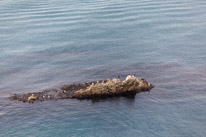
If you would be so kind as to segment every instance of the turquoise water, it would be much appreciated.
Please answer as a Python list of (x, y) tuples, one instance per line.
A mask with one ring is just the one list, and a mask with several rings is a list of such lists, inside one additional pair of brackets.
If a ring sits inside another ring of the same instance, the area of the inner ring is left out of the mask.
[[(175, 137), (202, 137), (206, 135), (206, 36), (206, 0), (200, 0), (104, 0), (35, 0), (0, 0), (0, 136), (28, 137), (73, 136), (103, 137), (108, 136), (115, 137)], [(39, 91), (50, 88), (57, 88), (65, 84), (111, 78), (120, 75), (123, 79), (128, 73), (136, 74), (139, 78), (144, 78), (156, 86), (151, 92), (137, 94), (135, 98), (112, 98), (95, 102), (90, 101), (64, 100), (41, 102), (29, 104), (10, 101), (6, 99), (13, 94)]]

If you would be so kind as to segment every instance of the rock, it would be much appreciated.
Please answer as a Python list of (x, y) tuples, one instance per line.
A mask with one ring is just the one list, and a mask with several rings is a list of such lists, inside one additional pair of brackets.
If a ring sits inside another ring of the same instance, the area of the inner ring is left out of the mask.
[(66, 85), (62, 87), (59, 89), (55, 89), (45, 90), (41, 92), (37, 92), (24, 94), (15, 94), (9, 98), (12, 100), (15, 100), (25, 102), (43, 101), (48, 100), (69, 99), (75, 98), (78, 99), (98, 99), (117, 96), (135, 96), (136, 94), (137, 93), (145, 91), (150, 91), (154, 86), (143, 79), (139, 79), (133, 75), (128, 75), (125, 80), (121, 81), (119, 78), (115, 78), (101, 81), (96, 81), (87, 83)]
[(108, 79), (106, 82), (93, 84), (93, 83), (85, 89), (81, 89), (75, 92), (73, 97), (75, 98), (82, 99), (101, 97), (107, 97), (112, 96), (132, 94), (134, 95), (139, 92), (143, 91), (147, 91), (151, 90), (154, 86), (144, 80), (140, 80), (136, 77), (132, 75), (128, 75), (125, 80), (121, 81), (120, 80), (115, 78), (111, 80)]

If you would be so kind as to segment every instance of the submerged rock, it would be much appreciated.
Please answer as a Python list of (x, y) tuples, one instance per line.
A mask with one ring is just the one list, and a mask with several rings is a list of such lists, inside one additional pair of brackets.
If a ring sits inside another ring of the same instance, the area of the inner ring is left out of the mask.
[(11, 97), (9, 98), (12, 100), (16, 100), (24, 102), (31, 102), (31, 95), (34, 99), (35, 98), (32, 102), (37, 101), (54, 100), (61, 99), (73, 98), (80, 99), (97, 99), (109, 97), (120, 96), (135, 96), (136, 94), (137, 93), (145, 91), (150, 91), (154, 86), (143, 79), (139, 79), (133, 75), (128, 75), (125, 80), (122, 81), (118, 78), (110, 79), (102, 81), (97, 81), (88, 83), (78, 84), (66, 85), (58, 89), (45, 90), (41, 92), (36, 92), (24, 94), (15, 94)]

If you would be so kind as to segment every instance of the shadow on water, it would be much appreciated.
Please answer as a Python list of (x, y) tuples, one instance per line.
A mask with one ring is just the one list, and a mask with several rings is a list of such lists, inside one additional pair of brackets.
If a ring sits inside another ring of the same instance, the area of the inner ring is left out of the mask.
[(96, 98), (91, 100), (93, 104), (95, 103), (109, 101), (117, 101), (121, 99), (121, 98), (125, 98), (126, 100), (130, 102), (134, 102), (135, 100), (135, 95), (130, 95), (126, 96), (122, 96), (124, 97), (120, 96), (116, 97), (104, 98)]

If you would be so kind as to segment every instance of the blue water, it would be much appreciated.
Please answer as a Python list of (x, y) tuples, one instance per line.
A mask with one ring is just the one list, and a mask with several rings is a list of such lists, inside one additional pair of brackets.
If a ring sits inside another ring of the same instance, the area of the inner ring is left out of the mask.
[[(0, 137), (48, 137), (52, 136), (59, 137), (65, 136), (100, 137), (200, 137), (206, 136), (206, 36), (206, 0), (201, 0), (78, 0), (0, 0)], [(83, 82), (111, 78), (120, 75), (123, 79), (129, 73), (135, 74), (139, 77), (144, 78), (156, 86), (151, 92), (137, 94), (134, 99), (120, 97), (103, 100), (97, 102), (73, 100), (64, 100), (41, 102), (30, 104), (10, 101), (6, 98), (13, 94), (39, 91), (50, 88), (58, 88), (65, 84)]]

